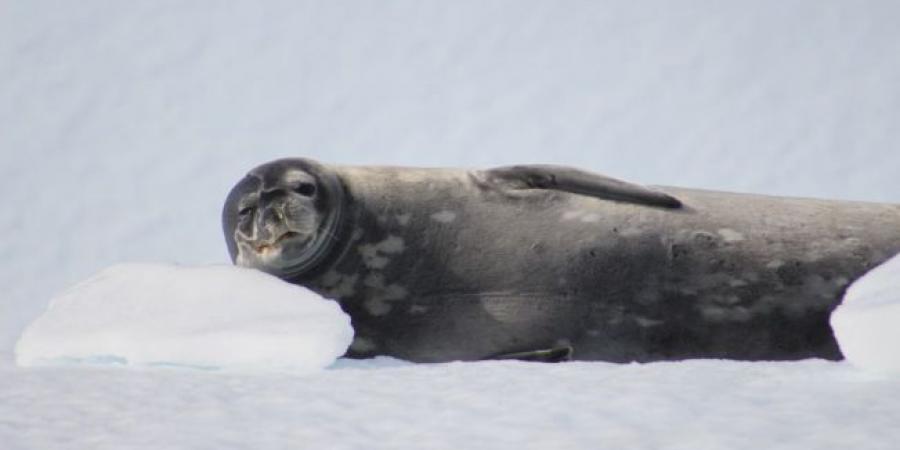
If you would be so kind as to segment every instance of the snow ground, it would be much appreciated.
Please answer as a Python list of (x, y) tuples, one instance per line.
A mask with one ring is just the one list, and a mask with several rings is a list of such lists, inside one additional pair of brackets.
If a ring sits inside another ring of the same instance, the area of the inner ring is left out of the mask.
[(515, 362), (456, 363), (418, 365), (386, 360), (375, 362), (340, 361), (338, 367), (307, 376), (253, 375), (165, 370), (20, 370), (0, 367), (0, 440), (8, 449), (117, 449), (330, 448), (339, 449), (412, 448), (567, 449), (571, 448), (686, 449), (895, 449), (900, 439), (900, 380), (864, 377), (845, 364), (821, 361), (789, 363), (748, 363), (709, 361), (624, 365), (597, 363), (543, 364)]
[(403, 442), (410, 448), (455, 447), (478, 440), (507, 447), (549, 439), (595, 448), (891, 448), (899, 441), (897, 381), (875, 378), (841, 363), (746, 364), (708, 361), (632, 366), (581, 364), (543, 366), (508, 363), (344, 367), (305, 377), (194, 372), (87, 369), (16, 369), (11, 366), (12, 344), (53, 295), (109, 265), (126, 261), (203, 264), (228, 262), (218, 220), (220, 204), (231, 185), (250, 167), (275, 157), (305, 155), (333, 163), (480, 166), (528, 162), (571, 164), (638, 182), (776, 194), (900, 202), (900, 58), (900, 3), (891, 0), (851, 2), (802, 0), (731, 3), (698, 0), (570, 2), (565, 5), (538, 1), (236, 2), (7, 0), (0, 3), (0, 186), (6, 206), (0, 220), (0, 445), (3, 449), (60, 448), (281, 448), (301, 442), (334, 448)]

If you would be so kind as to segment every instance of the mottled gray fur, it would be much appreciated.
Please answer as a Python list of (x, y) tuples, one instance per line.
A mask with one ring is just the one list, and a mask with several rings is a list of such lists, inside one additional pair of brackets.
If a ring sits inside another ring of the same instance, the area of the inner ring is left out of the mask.
[[(841, 358), (827, 319), (849, 283), (900, 250), (900, 205), (770, 197), (663, 187), (650, 189), (574, 169), (552, 166), (518, 166), (482, 171), (381, 167), (326, 167), (308, 160), (289, 158), (258, 167), (235, 187), (225, 205), (222, 221), (233, 260), (265, 270), (337, 300), (352, 319), (357, 336), (347, 355), (357, 357), (388, 355), (415, 361), (474, 360), (570, 347), (573, 359), (625, 362), (701, 358), (761, 359)], [(240, 254), (240, 249), (268, 248), (272, 241), (237, 244), (239, 223), (264, 230), (293, 229), (267, 220), (304, 221), (265, 213), (272, 202), (307, 202), (295, 209), (317, 217), (318, 229), (294, 230), (276, 259), (287, 258), (278, 264)], [(297, 181), (317, 183), (318, 191), (310, 196), (298, 194)]]

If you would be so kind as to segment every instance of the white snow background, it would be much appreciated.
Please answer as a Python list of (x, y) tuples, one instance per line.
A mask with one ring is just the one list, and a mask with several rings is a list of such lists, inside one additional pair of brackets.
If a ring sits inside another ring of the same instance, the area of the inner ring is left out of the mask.
[(831, 315), (830, 322), (842, 352), (847, 361), (858, 367), (878, 373), (900, 375), (900, 307), (900, 254), (870, 271), (851, 285), (847, 290), (843, 302)]
[(307, 156), (331, 163), (483, 167), (528, 162), (569, 164), (637, 182), (786, 195), (900, 202), (900, 3), (892, 1), (598, 1), (594, 2), (482, 1), (233, 2), (0, 0), (0, 192), (4, 193), (0, 248), (0, 449), (267, 448), (842, 448), (892, 449), (900, 442), (900, 381), (839, 363), (812, 361), (788, 363), (689, 362), (634, 365), (579, 363), (552, 365), (503, 362), (412, 365), (393, 360), (343, 361), (313, 375), (247, 374), (179, 369), (17, 368), (12, 365), (12, 344), (55, 294), (113, 264), (134, 261), (190, 265), (228, 263), (218, 215), (227, 190), (253, 165), (281, 156)]

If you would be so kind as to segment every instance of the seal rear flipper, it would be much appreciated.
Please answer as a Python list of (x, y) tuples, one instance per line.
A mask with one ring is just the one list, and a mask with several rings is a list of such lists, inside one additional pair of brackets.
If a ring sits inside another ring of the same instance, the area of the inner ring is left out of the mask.
[(567, 345), (547, 349), (519, 352), (501, 354), (488, 358), (490, 360), (514, 360), (538, 362), (546, 362), (553, 363), (566, 361), (570, 360), (573, 352), (573, 348)]
[(676, 209), (682, 206), (681, 201), (669, 195), (646, 187), (597, 174), (563, 166), (545, 165), (518, 165), (491, 169), (484, 172), (488, 181), (513, 189), (539, 189), (556, 190), (595, 197), (600, 199), (635, 203), (650, 206)]

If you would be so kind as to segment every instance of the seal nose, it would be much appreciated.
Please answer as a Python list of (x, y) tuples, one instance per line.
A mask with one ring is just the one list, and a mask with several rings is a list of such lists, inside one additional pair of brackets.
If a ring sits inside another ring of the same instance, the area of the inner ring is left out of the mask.
[(280, 232), (285, 228), (284, 223), (284, 218), (283, 205), (278, 204), (274, 204), (264, 208), (257, 217), (257, 240), (263, 242), (269, 242), (275, 240), (280, 236)]

